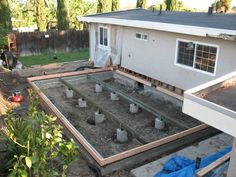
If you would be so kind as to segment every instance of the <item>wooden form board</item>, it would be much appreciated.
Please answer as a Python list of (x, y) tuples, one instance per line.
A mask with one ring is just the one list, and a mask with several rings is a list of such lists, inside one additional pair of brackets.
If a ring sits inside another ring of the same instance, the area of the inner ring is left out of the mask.
[(182, 138), (186, 136), (205, 129), (209, 127), (208, 125), (204, 124), (191, 128), (170, 136), (161, 139), (141, 146), (131, 149), (115, 155), (105, 158), (103, 158), (75, 128), (47, 97), (45, 94), (40, 91), (40, 90), (33, 81), (37, 81), (50, 79), (70, 76), (74, 76), (102, 72), (110, 71), (113, 69), (109, 68), (104, 68), (106, 69), (98, 69), (81, 71), (75, 72), (56, 74), (40, 76), (28, 78), (28, 81), (31, 86), (38, 94), (43, 101), (46, 106), (57, 116), (64, 125), (75, 137), (80, 143), (94, 159), (100, 166), (104, 166), (118, 161), (138, 154), (152, 149), (162, 145), (176, 140)]
[(225, 162), (230, 159), (230, 156), (231, 152), (230, 152), (226, 154), (225, 155), (218, 159), (214, 162), (210, 164), (196, 173), (197, 177), (203, 177), (213, 170), (220, 166), (221, 165)]

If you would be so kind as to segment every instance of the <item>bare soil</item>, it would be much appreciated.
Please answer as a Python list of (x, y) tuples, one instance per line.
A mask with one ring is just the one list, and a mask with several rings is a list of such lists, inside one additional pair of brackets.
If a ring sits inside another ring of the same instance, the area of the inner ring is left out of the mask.
[(106, 121), (95, 125), (94, 120), (95, 113), (98, 109), (93, 104), (88, 103), (88, 107), (84, 108), (79, 108), (77, 107), (79, 95), (75, 94), (74, 95), (73, 99), (69, 99), (65, 98), (65, 87), (57, 87), (53, 88), (47, 89), (43, 91), (50, 99), (56, 106), (65, 116), (70, 122), (86, 139), (104, 158), (136, 147), (142, 145), (141, 143), (130, 135), (128, 141), (124, 143), (120, 143), (116, 141), (116, 129), (120, 127), (120, 125), (110, 119), (109, 115), (105, 114)]

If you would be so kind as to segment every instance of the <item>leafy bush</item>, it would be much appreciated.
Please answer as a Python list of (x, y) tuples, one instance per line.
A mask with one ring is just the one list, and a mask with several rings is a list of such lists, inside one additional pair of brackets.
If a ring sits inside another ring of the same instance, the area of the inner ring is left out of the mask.
[(3, 49), (7, 42), (6, 39), (7, 30), (2, 27), (2, 25), (0, 25), (0, 49)]
[[(41, 176), (39, 177), (61, 176), (65, 177), (67, 172), (68, 167), (75, 159), (78, 151), (76, 146), (73, 140), (67, 141), (63, 136), (62, 127), (56, 123), (56, 117), (51, 116), (46, 114), (42, 111), (37, 110), (38, 101), (36, 97), (36, 94), (30, 91), (29, 93), (31, 100), (29, 108), (27, 117), (20, 117), (12, 113), (8, 113), (4, 118), (6, 126), (3, 130), (5, 137), (6, 137), (7, 149), (6, 153), (4, 154), (6, 162), (1, 164), (5, 164), (5, 168), (9, 170), (9, 177), (17, 176), (20, 177), (26, 177)], [(60, 168), (55, 165), (61, 163), (59, 164)]]

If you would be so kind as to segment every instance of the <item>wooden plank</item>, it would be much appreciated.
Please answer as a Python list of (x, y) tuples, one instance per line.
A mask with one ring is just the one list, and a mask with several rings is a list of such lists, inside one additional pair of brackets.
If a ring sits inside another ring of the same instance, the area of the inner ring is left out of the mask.
[(204, 124), (200, 125), (195, 127), (181, 132), (167, 137), (161, 139), (147, 144), (142, 146), (137, 147), (127, 151), (120, 153), (116, 155), (111, 156), (103, 160), (105, 164), (109, 164), (135, 155), (151, 149), (159, 146), (176, 140), (180, 138), (182, 138), (193, 133), (203, 130), (209, 127), (208, 125)]
[(162, 92), (173, 97), (178, 99), (182, 101), (183, 101), (184, 97), (180, 95), (166, 89), (159, 86), (156, 87), (157, 90)]
[(136, 81), (146, 85), (151, 86), (151, 83), (145, 80), (131, 75), (126, 73), (119, 70), (116, 70), (117, 73), (124, 76)]
[(226, 154), (225, 155), (218, 159), (214, 162), (210, 164), (196, 173), (197, 177), (202, 177), (206, 175), (213, 170), (218, 167), (225, 162), (230, 159), (231, 152), (230, 152)]
[(81, 71), (71, 72), (63, 73), (53, 74), (40, 76), (32, 77), (27, 78), (28, 81), (33, 82), (31, 81), (43, 80), (57, 78), (64, 77), (73, 76), (87, 74), (96, 73), (110, 71), (114, 70), (110, 67), (106, 68), (97, 69), (87, 70)]

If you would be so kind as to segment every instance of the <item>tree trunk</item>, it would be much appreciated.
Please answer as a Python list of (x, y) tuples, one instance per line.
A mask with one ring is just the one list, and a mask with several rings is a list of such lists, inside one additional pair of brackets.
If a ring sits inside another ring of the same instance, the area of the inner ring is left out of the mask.
[(137, 2), (136, 7), (139, 8), (146, 8), (146, 0), (137, 0)]
[(98, 0), (97, 11), (97, 13), (109, 12), (111, 9), (111, 4), (110, 0)]
[(67, 7), (66, 0), (57, 0), (57, 26), (59, 30), (65, 30), (69, 29), (69, 24), (68, 11)]
[(119, 2), (120, 4), (119, 0), (112, 0), (112, 4), (111, 11), (115, 11), (119, 10)]
[(39, 31), (46, 31), (46, 18), (45, 5), (45, 1), (43, 0), (35, 0), (36, 12), (37, 24)]

